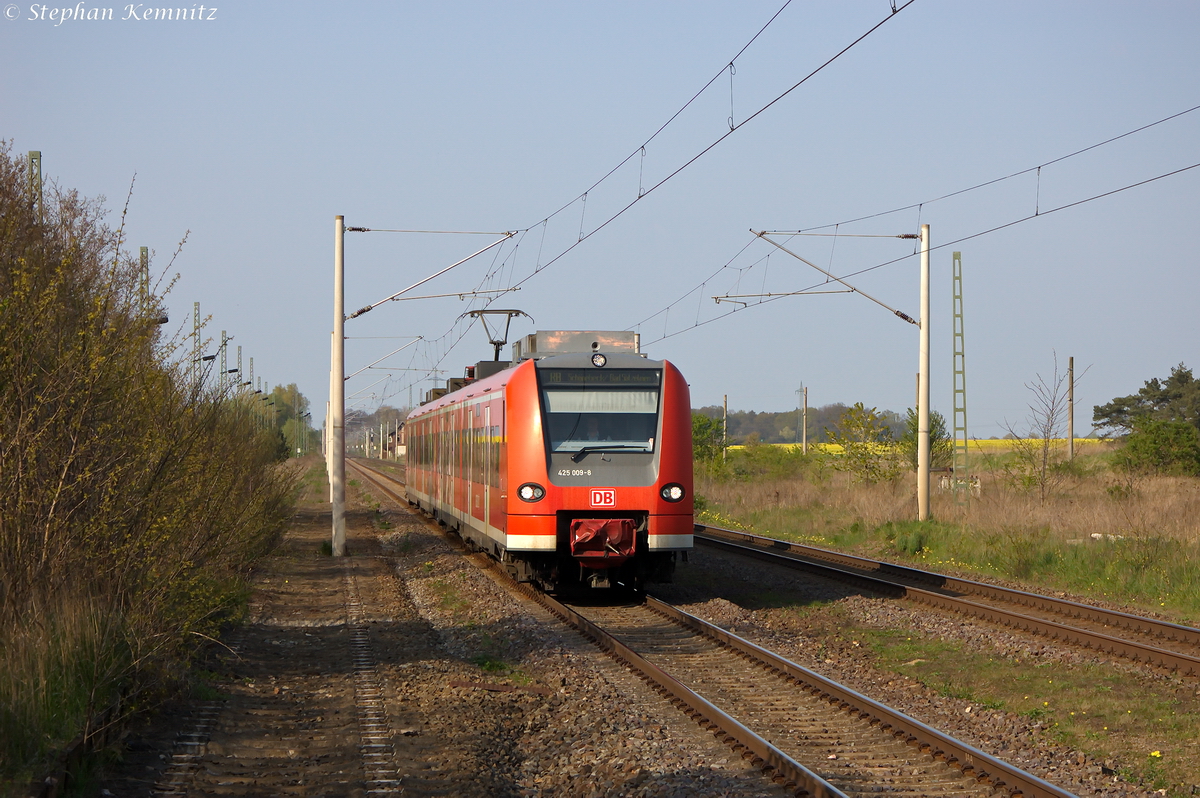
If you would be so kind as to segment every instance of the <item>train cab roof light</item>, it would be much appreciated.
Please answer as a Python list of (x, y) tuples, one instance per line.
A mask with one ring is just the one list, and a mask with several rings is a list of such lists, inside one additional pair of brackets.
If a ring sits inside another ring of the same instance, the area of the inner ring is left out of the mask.
[(607, 359), (606, 356), (602, 353), (597, 352), (592, 355), (591, 360), (592, 364), (598, 368), (606, 366)]

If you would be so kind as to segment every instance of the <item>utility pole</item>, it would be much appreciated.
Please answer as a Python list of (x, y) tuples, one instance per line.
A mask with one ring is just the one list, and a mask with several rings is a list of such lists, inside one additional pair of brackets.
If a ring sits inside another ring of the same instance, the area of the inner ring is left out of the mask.
[(42, 223), (44, 211), (43, 206), (42, 159), (42, 151), (28, 151), (28, 188), (30, 197), (31, 207), (39, 224)]
[(193, 315), (193, 348), (192, 371), (192, 390), (198, 392), (200, 371), (200, 351), (199, 347), (200, 319), (200, 305), (199, 301), (195, 301)]
[(1075, 455), (1074, 434), (1074, 359), (1072, 355), (1068, 362), (1068, 429), (1067, 433), (1068, 439), (1068, 459), (1073, 460)]
[(930, 332), (931, 323), (930, 308), (930, 226), (924, 223), (921, 227), (920, 290), (920, 331), (918, 433), (918, 471), (917, 475), (918, 521), (929, 520), (930, 478)]
[(332, 474), (332, 554), (336, 557), (345, 556), (345, 427), (344, 308), (344, 239), (345, 233), (344, 216), (335, 216), (334, 306), (333, 311), (334, 320), (331, 360)]
[(148, 247), (140, 247), (139, 290), (139, 294), (140, 308), (142, 313), (147, 313), (149, 308), (149, 264)]
[(807, 455), (808, 451), (807, 432), (807, 411), (808, 409), (807, 388), (802, 386), (803, 403), (802, 426), (802, 454)]
[(726, 393), (723, 398), (723, 411), (722, 434), (722, 459), (725, 463), (727, 455), (727, 440), (728, 418), (728, 397)]
[(801, 419), (800, 396), (803, 390), (802, 384), (801, 387), (795, 391), (797, 394), (797, 426), (795, 436), (795, 442), (799, 444), (800, 436), (800, 428), (802, 425)]
[(332, 364), (333, 353), (335, 346), (333, 333), (331, 331), (331, 364), (329, 386), (329, 399), (326, 406), (324, 443), (324, 453), (327, 477), (329, 488), (329, 500), (331, 504), (334, 500), (333, 479), (333, 466), (332, 399), (335, 388), (335, 376)]

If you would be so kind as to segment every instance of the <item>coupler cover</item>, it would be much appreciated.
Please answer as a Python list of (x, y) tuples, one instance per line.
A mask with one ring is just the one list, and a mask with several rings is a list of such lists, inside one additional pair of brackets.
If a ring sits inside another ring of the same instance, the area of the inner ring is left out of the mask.
[(604, 569), (620, 565), (635, 554), (636, 542), (636, 525), (633, 519), (619, 518), (617, 519), (573, 519), (570, 525), (570, 539), (572, 555), (586, 567), (597, 569)]

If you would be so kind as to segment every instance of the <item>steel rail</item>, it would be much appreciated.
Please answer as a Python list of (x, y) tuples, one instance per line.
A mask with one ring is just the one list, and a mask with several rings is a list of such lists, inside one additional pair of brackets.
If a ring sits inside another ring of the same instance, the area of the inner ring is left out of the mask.
[(715, 640), (771, 669), (781, 672), (810, 692), (837, 703), (845, 712), (878, 724), (880, 729), (891, 733), (900, 740), (960, 770), (966, 775), (997, 788), (1030, 798), (1049, 796), (1064, 798), (1072, 794), (908, 716), (706, 621), (650, 596), (646, 596), (646, 604), (652, 610), (674, 622)]
[[(685, 707), (698, 723), (715, 732), (720, 738), (775, 780), (788, 788), (801, 790), (814, 798), (849, 798), (846, 794), (792, 758), (727, 714), (703, 697), (638, 654), (582, 615), (528, 585), (514, 582), (489, 559), (485, 562), (495, 576), (504, 580), (508, 586), (544, 608), (578, 630), (600, 647), (639, 673), (645, 680), (672, 697), (677, 704)], [(395, 500), (405, 500), (382, 481), (395, 479), (355, 461), (352, 466), (374, 485), (382, 489)]]
[(966, 598), (963, 594), (974, 595), (1121, 628), (1200, 647), (1200, 631), (1193, 628), (1064, 600), (971, 581), (737, 531), (697, 525), (694, 538), (699, 542), (855, 584), (886, 595), (891, 595), (1100, 651), (1118, 657), (1169, 669), (1185, 676), (1200, 676), (1200, 657), (985, 604)]
[[(650, 596), (644, 596), (647, 607), (672, 622), (692, 630), (759, 663), (769, 670), (781, 673), (812, 694), (835, 703), (848, 714), (864, 719), (939, 761), (960, 770), (967, 777), (1022, 798), (1071, 798), (1072, 794), (992, 756), (727, 631)], [(516, 583), (488, 560), (489, 569), (508, 585), (575, 628), (686, 709), (693, 718), (780, 783), (809, 795), (833, 798), (844, 793), (606, 631), (576, 611), (528, 585)], [(372, 482), (397, 498), (398, 494), (381, 483), (395, 479), (362, 464), (355, 464)]]
[(688, 708), (689, 712), (699, 724), (713, 731), (722, 740), (762, 769), (775, 780), (791, 790), (797, 788), (816, 798), (848, 798), (846, 794), (748, 728), (687, 686), (649, 661), (594, 623), (570, 608), (525, 584), (511, 583), (521, 593), (574, 627), (600, 647), (636, 671), (646, 680), (674, 698), (677, 703)]

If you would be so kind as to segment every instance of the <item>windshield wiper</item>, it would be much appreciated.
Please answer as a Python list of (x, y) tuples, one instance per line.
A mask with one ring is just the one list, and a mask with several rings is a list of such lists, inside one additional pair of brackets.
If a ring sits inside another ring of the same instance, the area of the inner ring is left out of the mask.
[(639, 449), (644, 452), (649, 451), (645, 446), (641, 446), (634, 444), (608, 444), (604, 445), (584, 446), (571, 455), (572, 462), (579, 462), (587, 452), (594, 451), (605, 451), (621, 449)]

